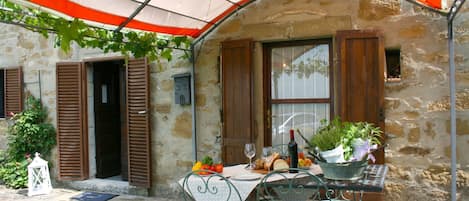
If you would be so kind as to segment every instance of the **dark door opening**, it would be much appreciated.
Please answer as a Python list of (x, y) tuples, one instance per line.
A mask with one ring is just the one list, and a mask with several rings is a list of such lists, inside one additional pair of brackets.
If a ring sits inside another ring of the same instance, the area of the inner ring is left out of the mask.
[(93, 87), (95, 126), (96, 169), (96, 178), (104, 178), (115, 177), (119, 180), (127, 181), (127, 166), (128, 162), (127, 155), (127, 139), (125, 129), (125, 98), (125, 68), (122, 59), (115, 61), (93, 62)]

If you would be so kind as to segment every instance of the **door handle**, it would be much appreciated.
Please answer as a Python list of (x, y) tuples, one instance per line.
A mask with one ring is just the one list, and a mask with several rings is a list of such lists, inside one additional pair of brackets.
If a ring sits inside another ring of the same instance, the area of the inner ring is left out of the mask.
[(139, 111), (138, 114), (146, 114), (148, 112), (145, 110), (141, 111)]

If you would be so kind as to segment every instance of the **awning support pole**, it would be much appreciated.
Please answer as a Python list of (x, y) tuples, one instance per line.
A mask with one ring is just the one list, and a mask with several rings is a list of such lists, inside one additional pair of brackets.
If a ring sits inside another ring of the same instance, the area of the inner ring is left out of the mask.
[(453, 25), (452, 21), (448, 21), (448, 37), (449, 55), (450, 73), (449, 71), (450, 77), (450, 117), (451, 139), (451, 200), (456, 201), (456, 178), (457, 180), (456, 171), (457, 168), (456, 163), (456, 135), (455, 131), (456, 127), (456, 122), (455, 99), (455, 75), (454, 56), (454, 52), (453, 29)]
[(456, 123), (456, 93), (455, 70), (455, 64), (454, 41), (453, 22), (454, 18), (466, 0), (455, 0), (450, 8), (449, 13), (447, 17), (448, 25), (448, 39), (449, 57), (450, 93), (450, 113), (451, 143), (451, 200), (456, 201), (457, 183), (457, 154)]
[(191, 78), (191, 95), (192, 123), (192, 145), (193, 161), (197, 161), (197, 145), (196, 116), (196, 111), (195, 84), (195, 70), (196, 60), (195, 49), (196, 45), (192, 43), (190, 47), (191, 51), (191, 59), (192, 63)]

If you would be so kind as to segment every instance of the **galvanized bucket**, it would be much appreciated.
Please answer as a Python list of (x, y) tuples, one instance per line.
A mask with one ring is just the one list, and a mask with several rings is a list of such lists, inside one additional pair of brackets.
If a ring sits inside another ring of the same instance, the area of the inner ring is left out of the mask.
[(342, 163), (327, 163), (319, 161), (317, 161), (317, 162), (321, 168), (325, 178), (335, 180), (354, 180), (362, 178), (365, 170), (368, 164), (368, 160), (364, 160), (362, 161), (358, 161)]

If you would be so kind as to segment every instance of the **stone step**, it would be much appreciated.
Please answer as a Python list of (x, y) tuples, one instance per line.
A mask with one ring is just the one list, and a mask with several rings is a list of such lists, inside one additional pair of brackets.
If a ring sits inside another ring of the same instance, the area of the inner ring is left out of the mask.
[(129, 185), (128, 181), (122, 181), (106, 179), (100, 179), (95, 178), (81, 181), (65, 181), (61, 183), (67, 187), (83, 191), (104, 192), (104, 193), (119, 194), (135, 195), (142, 196), (148, 196), (148, 190), (144, 188), (137, 187)]

